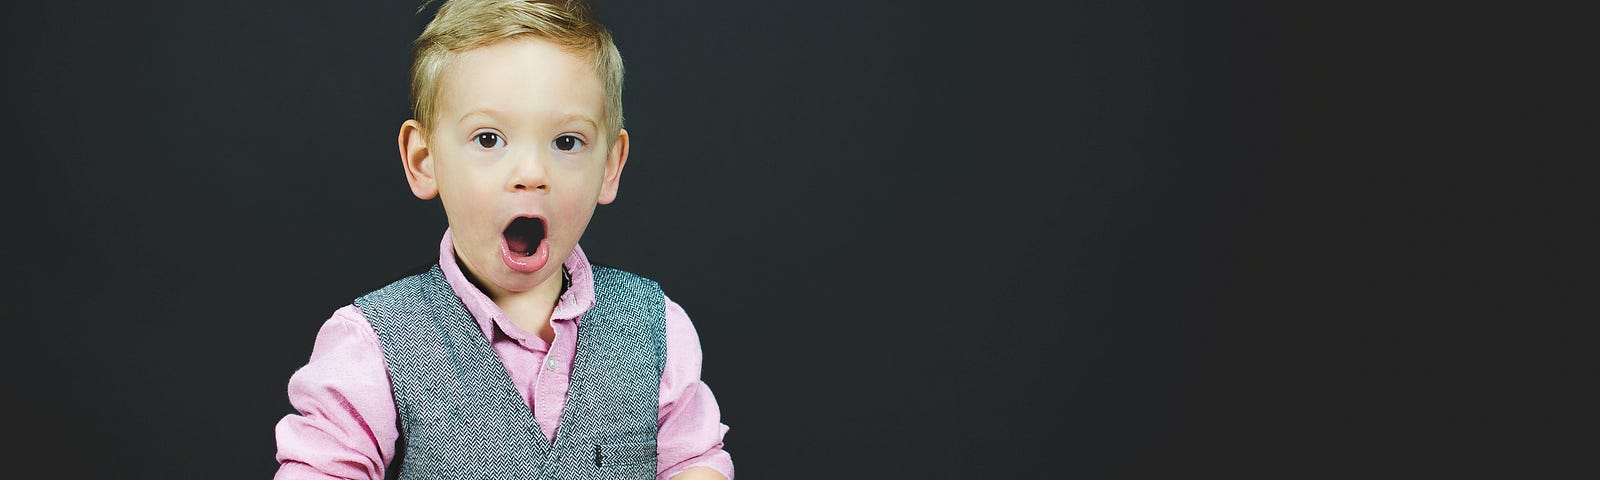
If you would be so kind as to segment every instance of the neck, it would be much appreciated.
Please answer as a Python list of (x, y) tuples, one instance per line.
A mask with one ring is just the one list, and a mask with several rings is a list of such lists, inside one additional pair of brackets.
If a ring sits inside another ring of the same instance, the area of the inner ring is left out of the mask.
[(529, 290), (518, 292), (501, 289), (490, 282), (483, 282), (466, 266), (457, 260), (458, 264), (468, 279), (488, 296), (512, 323), (527, 332), (535, 334), (549, 341), (552, 333), (549, 322), (558, 299), (566, 288), (565, 267)]

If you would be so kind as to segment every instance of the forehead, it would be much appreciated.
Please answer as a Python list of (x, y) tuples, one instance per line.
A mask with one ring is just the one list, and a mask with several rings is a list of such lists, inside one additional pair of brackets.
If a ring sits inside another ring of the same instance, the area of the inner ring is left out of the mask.
[(482, 110), (502, 112), (518, 117), (539, 118), (554, 115), (585, 115), (598, 122), (603, 109), (604, 89), (598, 74), (588, 61), (550, 41), (533, 36), (519, 36), (505, 39), (483, 46), (457, 53), (441, 73), (438, 93), (439, 119), (454, 124), (465, 113)]

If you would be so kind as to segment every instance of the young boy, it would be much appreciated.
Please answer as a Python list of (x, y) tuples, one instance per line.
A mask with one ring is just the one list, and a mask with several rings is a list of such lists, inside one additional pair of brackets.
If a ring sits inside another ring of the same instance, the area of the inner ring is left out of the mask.
[(399, 150), (411, 191), (423, 200), (439, 197), (449, 220), (436, 265), (363, 296), (333, 314), (319, 332), (309, 363), (291, 377), (288, 394), (299, 415), (287, 415), (276, 426), (280, 478), (646, 478), (701, 479), (732, 478), (732, 462), (721, 446), (725, 431), (716, 401), (699, 377), (701, 354), (696, 333), (684, 311), (648, 279), (592, 264), (577, 245), (597, 205), (614, 201), (630, 145), (621, 110), (622, 63), (611, 36), (588, 5), (578, 1), (458, 0), (446, 2), (413, 45), (411, 96), (415, 116), (399, 129)]

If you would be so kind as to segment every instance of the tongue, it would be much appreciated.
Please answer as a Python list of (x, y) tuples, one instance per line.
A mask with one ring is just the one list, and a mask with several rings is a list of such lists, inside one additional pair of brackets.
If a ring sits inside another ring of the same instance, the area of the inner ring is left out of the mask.
[(507, 246), (509, 250), (518, 255), (525, 256), (531, 255), (530, 243), (527, 237), (520, 235), (508, 233), (505, 237)]
[(544, 227), (541, 221), (535, 218), (523, 217), (513, 221), (503, 233), (508, 250), (519, 256), (532, 256), (537, 248), (538, 243), (544, 238)]

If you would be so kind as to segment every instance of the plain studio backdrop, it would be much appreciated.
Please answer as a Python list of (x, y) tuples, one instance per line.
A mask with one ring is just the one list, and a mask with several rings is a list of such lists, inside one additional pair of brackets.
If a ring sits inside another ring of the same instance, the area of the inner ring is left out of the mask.
[[(718, 396), (739, 478), (1137, 478), (1200, 474), (1280, 478), (1436, 472), (1442, 466), (1474, 470), (1480, 461), (1437, 440), (1464, 437), (1490, 420), (1462, 405), (1415, 395), (1468, 375), (1425, 352), (1461, 327), (1420, 334), (1380, 320), (1423, 312), (1393, 307), (1400, 298), (1434, 299), (1442, 273), (1416, 268), (1375, 270), (1371, 253), (1416, 252), (1443, 265), (1457, 244), (1394, 240), (1433, 210), (1372, 208), (1423, 170), (1400, 164), (1354, 171), (1350, 164), (1385, 152), (1354, 147), (1380, 125), (1421, 109), (1365, 110), (1393, 97), (1363, 96), (1415, 63), (1395, 62), (1373, 72), (1319, 66), (1389, 49), (1310, 8), (1294, 11), (1223, 2), (1051, 2), (1049, 7), (963, 2), (602, 2), (627, 65), (625, 105), (633, 146), (617, 203), (599, 208), (581, 244), (593, 259), (655, 278), (691, 315), (704, 349), (704, 379)], [(337, 308), (415, 265), (434, 260), (445, 222), (440, 205), (410, 196), (393, 139), (407, 117), (407, 49), (428, 18), (407, 1), (320, 2), (166, 1), (15, 5), (5, 14), (8, 231), (7, 325), (12, 466), (69, 478), (266, 478), (275, 470), (273, 425), (288, 412), (287, 379), (308, 359), (317, 329)], [(1491, 309), (1494, 296), (1451, 295), (1459, 309)]]

